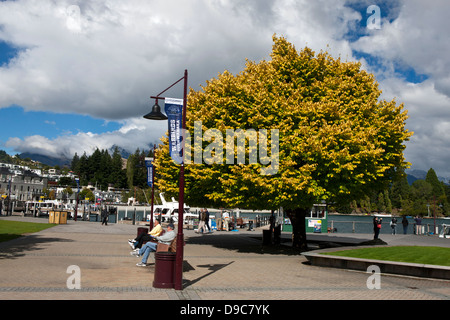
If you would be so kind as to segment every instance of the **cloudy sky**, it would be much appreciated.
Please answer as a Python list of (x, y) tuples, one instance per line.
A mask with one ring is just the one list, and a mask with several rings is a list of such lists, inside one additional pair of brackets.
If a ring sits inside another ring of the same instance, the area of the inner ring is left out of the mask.
[[(326, 50), (335, 57), (350, 61), (361, 61), (365, 69), (375, 74), (386, 99), (404, 103), (409, 112), (408, 129), (415, 132), (404, 153), (414, 169), (435, 169), (439, 175), (450, 177), (450, 168), (447, 164), (450, 157), (450, 44), (448, 31), (450, 27), (450, 1), (396, 0), (391, 1), (319, 0), (57, 0), (28, 0), (0, 1), (0, 148), (10, 153), (33, 152), (52, 156), (80, 154), (117, 145), (132, 152), (158, 140), (166, 132), (167, 123), (144, 120), (143, 115), (150, 111), (153, 102), (149, 99), (183, 76), (184, 69), (189, 69), (189, 86), (194, 89), (225, 70), (236, 74), (244, 68), (246, 58), (255, 61), (269, 58), (273, 34), (284, 36), (299, 49), (307, 46), (316, 51)], [(180, 83), (164, 95), (180, 99), (183, 90)]]

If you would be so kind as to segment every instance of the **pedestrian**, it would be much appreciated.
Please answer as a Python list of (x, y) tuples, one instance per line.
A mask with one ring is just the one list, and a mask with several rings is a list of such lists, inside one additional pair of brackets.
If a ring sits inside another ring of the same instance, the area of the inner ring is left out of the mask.
[(217, 232), (218, 231), (222, 231), (222, 213), (221, 211), (217, 211), (215, 215), (216, 225)]
[(419, 234), (423, 234), (422, 225), (422, 218), (419, 216), (415, 216), (417, 217), (413, 220), (415, 220), (416, 228), (416, 234), (419, 235)]
[(224, 227), (225, 231), (229, 231), (229, 227), (230, 217), (228, 212), (226, 211), (225, 211), (222, 216), (223, 220)]
[(378, 239), (379, 234), (381, 229), (382, 218), (377, 218), (379, 217), (374, 216), (373, 220), (374, 234), (374, 240)]
[(206, 232), (205, 222), (206, 216), (206, 214), (203, 208), (200, 210), (199, 219), (199, 223), (198, 228), (196, 232), (197, 233), (201, 233)]
[(107, 225), (108, 217), (109, 217), (108, 212), (105, 207), (101, 211), (102, 226), (103, 224)]
[(204, 208), (205, 216), (205, 224), (208, 229), (209, 233), (213, 232), (211, 230), (211, 228), (209, 224), (209, 218), (210, 214), (208, 210), (206, 209), (208, 208)]
[(395, 235), (396, 233), (397, 219), (393, 216), (391, 220), (390, 225), (392, 230), (392, 234)]
[(406, 234), (407, 234), (407, 231), (409, 223), (406, 217), (407, 216), (403, 216), (402, 221), (403, 229), (403, 233)]

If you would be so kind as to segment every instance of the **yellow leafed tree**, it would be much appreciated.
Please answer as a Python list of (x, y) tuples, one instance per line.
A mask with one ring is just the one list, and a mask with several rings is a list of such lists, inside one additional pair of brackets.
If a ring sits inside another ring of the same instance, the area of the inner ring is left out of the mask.
[[(413, 134), (405, 128), (407, 114), (402, 105), (397, 106), (394, 101), (379, 100), (381, 92), (373, 75), (362, 70), (360, 63), (340, 61), (323, 52), (317, 54), (308, 48), (298, 51), (284, 37), (275, 37), (270, 61), (248, 62), (244, 70), (236, 76), (226, 71), (209, 81), (198, 91), (191, 90), (188, 96), (187, 129), (191, 140), (185, 153), (191, 161), (185, 165), (186, 188), (186, 202), (193, 206), (206, 206), (257, 209), (276, 209), (282, 206), (289, 216), (293, 225), (293, 246), (302, 249), (306, 249), (305, 215), (314, 203), (321, 201), (332, 203), (348, 203), (353, 199), (360, 199), (366, 192), (376, 189), (383, 189), (396, 175), (409, 165), (403, 159), (404, 143)], [(279, 139), (278, 149), (268, 149), (267, 157), (278, 160), (276, 170), (270, 174), (263, 174), (261, 169), (270, 166), (260, 154), (257, 162), (250, 160), (253, 150), (249, 147), (251, 138), (247, 138), (245, 148), (246, 162), (238, 161), (239, 148), (237, 143), (227, 144), (227, 133), (240, 129), (261, 136), (262, 130), (266, 130), (266, 142)], [(178, 192), (178, 180), (179, 166), (170, 159), (167, 138), (162, 138), (163, 143), (157, 151), (155, 166), (158, 177), (156, 184), (159, 189), (175, 196)], [(200, 138), (194, 134), (196, 126), (203, 133)], [(195, 161), (199, 156), (203, 156), (201, 162)]]

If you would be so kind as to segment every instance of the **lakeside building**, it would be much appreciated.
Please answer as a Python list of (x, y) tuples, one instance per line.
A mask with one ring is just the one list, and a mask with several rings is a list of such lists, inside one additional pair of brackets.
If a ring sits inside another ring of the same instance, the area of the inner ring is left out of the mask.
[(2, 199), (7, 197), (12, 200), (23, 201), (27, 201), (38, 200), (43, 194), (44, 188), (47, 188), (48, 184), (48, 179), (37, 174), (29, 170), (24, 170), (22, 171), (16, 168), (12, 170), (4, 166), (0, 166), (0, 192), (3, 196)]

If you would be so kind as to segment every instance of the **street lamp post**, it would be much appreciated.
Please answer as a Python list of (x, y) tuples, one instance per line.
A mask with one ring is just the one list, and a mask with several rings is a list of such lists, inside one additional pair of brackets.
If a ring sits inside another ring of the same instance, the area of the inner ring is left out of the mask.
[[(182, 290), (183, 288), (182, 279), (184, 246), (183, 227), (184, 201), (185, 182), (184, 171), (184, 146), (185, 140), (183, 136), (182, 143), (182, 155), (181, 153), (182, 160), (180, 165), (179, 186), (179, 193), (178, 224), (177, 241), (175, 267), (175, 277), (174, 282), (175, 286), (175, 290)], [(188, 71), (185, 69), (184, 76), (156, 96), (152, 96), (149, 98), (155, 99), (156, 103), (153, 107), (152, 112), (143, 117), (150, 120), (166, 120), (167, 118), (161, 111), (160, 107), (158, 104), (158, 100), (166, 98), (159, 96), (184, 79), (183, 107), (182, 116), (182, 131), (184, 135), (186, 127), (187, 92), (188, 76)]]
[(154, 225), (153, 221), (154, 213), (154, 183), (155, 171), (154, 164), (156, 157), (155, 155), (156, 151), (156, 145), (154, 145), (153, 152), (153, 161), (152, 159), (153, 164), (152, 164), (151, 181), (152, 188), (151, 195), (151, 210), (150, 221), (149, 225), (151, 231), (152, 230)]

